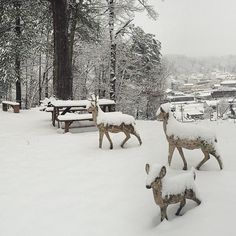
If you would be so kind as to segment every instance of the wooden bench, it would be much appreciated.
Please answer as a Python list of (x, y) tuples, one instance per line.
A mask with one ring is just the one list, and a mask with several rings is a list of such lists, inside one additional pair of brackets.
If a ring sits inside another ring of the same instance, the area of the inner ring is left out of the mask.
[(57, 116), (57, 120), (60, 122), (64, 122), (65, 124), (65, 133), (68, 132), (69, 132), (69, 128), (71, 124), (75, 121), (84, 121), (88, 120), (90, 121), (94, 120), (92, 118), (92, 114), (88, 113), (84, 114), (68, 113), (65, 113), (67, 114)]
[(6, 101), (2, 101), (2, 110), (4, 111), (8, 111), (8, 109), (11, 105), (12, 109), (13, 107), (14, 113), (19, 113), (20, 111), (20, 104), (18, 102)]

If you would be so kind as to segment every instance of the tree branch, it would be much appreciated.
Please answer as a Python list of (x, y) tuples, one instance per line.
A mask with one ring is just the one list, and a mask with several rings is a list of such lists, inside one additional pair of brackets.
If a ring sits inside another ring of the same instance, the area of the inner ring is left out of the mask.
[(115, 34), (115, 39), (129, 24), (134, 20), (132, 19), (129, 20), (119, 29), (118, 30)]

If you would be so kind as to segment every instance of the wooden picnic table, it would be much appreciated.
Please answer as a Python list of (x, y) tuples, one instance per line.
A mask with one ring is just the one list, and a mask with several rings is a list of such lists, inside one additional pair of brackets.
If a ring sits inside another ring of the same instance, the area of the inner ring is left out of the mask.
[[(87, 105), (91, 102), (88, 100), (58, 100), (50, 102), (52, 107), (53, 107), (52, 118), (52, 123), (54, 127), (58, 116), (61, 115), (65, 115), (66, 113), (84, 110), (86, 110)], [(113, 107), (115, 106), (115, 102), (113, 100), (107, 99), (99, 99), (98, 102), (99, 105), (103, 111), (110, 111), (114, 110)]]

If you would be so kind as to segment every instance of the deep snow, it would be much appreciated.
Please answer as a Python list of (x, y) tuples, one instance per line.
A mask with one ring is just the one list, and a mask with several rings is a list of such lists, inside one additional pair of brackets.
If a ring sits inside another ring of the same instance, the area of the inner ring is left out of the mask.
[[(236, 142), (236, 124), (231, 121), (220, 121), (216, 122), (202, 121), (201, 125), (206, 126), (216, 132), (218, 140), (218, 147), (221, 153), (225, 168), (220, 172), (217, 161), (213, 157), (202, 167), (201, 171), (196, 171), (196, 185), (202, 201), (201, 205), (197, 207), (195, 203), (189, 201), (183, 211), (183, 216), (178, 217), (173, 215), (179, 206), (175, 205), (168, 208), (169, 221), (160, 222), (160, 211), (154, 202), (151, 190), (146, 189), (146, 174), (144, 169), (147, 162), (152, 163), (166, 164), (168, 149), (161, 122), (153, 121), (137, 121), (137, 128), (144, 143), (140, 147), (136, 138), (132, 137), (123, 148), (119, 147), (125, 135), (119, 134), (110, 135), (114, 142), (114, 150), (109, 150), (109, 142), (104, 138), (103, 149), (98, 149), (98, 133), (94, 127), (88, 128), (89, 132), (84, 133), (85, 129), (70, 129), (71, 133), (64, 134), (61, 130), (52, 127), (49, 113), (33, 109), (29, 111), (22, 111), (18, 114), (10, 112), (0, 112), (0, 235), (5, 236), (143, 236), (160, 235), (164, 236), (177, 235), (199, 235), (203, 236), (214, 235), (235, 235), (236, 195), (236, 158), (234, 149)], [(189, 168), (197, 165), (202, 157), (201, 150), (188, 151), (184, 149)], [(182, 160), (176, 151), (173, 157), (172, 166), (167, 172), (172, 176), (182, 173)]]

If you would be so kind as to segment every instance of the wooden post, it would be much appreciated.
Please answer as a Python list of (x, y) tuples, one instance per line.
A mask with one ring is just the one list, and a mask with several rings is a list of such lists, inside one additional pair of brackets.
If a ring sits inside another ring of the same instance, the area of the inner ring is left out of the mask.
[(3, 111), (7, 111), (8, 109), (8, 105), (6, 103), (2, 103), (2, 109)]
[(19, 113), (20, 107), (20, 105), (13, 105), (14, 114), (15, 113)]

